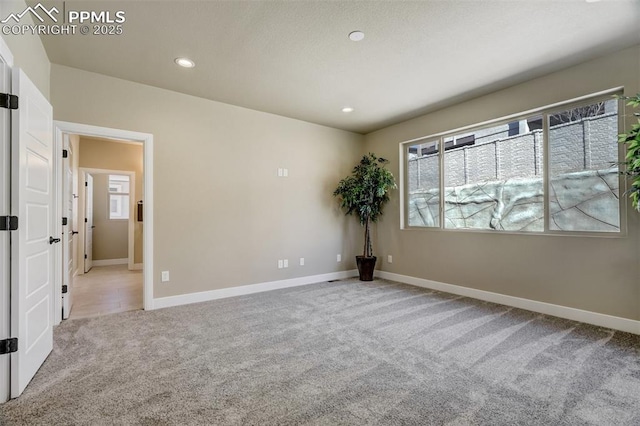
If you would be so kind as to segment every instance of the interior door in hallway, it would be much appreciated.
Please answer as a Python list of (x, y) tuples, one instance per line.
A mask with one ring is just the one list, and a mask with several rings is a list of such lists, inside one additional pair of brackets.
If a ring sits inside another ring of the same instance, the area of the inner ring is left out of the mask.
[(93, 222), (93, 179), (92, 175), (87, 173), (85, 177), (85, 239), (84, 272), (88, 272), (92, 267), (93, 234), (94, 225)]
[(73, 259), (73, 246), (74, 232), (73, 230), (76, 225), (73, 220), (73, 174), (71, 166), (73, 155), (69, 141), (69, 136), (65, 135), (64, 143), (66, 154), (63, 158), (63, 217), (67, 218), (66, 225), (63, 225), (63, 273), (62, 310), (62, 315), (63, 319), (67, 319), (70, 313), (72, 302)]
[(12, 74), (12, 90), (19, 98), (19, 108), (12, 112), (11, 157), (11, 214), (19, 219), (18, 229), (11, 234), (11, 335), (18, 338), (18, 351), (11, 354), (11, 398), (18, 398), (53, 348), (53, 244), (61, 240), (50, 234), (53, 229), (53, 166), (52, 107), (22, 70), (14, 68)]

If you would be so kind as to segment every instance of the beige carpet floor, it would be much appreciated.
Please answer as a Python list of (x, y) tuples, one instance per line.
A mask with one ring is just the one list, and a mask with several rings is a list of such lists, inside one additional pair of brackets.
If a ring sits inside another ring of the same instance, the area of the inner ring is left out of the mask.
[(0, 423), (11, 425), (499, 425), (640, 425), (640, 336), (632, 335), (503, 306), (380, 280), (368, 283), (343, 280), (148, 312), (138, 311), (67, 321), (55, 329), (55, 349), (21, 397), (0, 406)]

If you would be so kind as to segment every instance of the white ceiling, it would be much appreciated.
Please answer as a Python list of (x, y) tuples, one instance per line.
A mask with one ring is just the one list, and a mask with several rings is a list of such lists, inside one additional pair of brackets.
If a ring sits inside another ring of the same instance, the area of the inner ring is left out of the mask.
[[(51, 62), (258, 110), (361, 133), (366, 133), (447, 105), (517, 83), (605, 53), (640, 43), (640, 2), (636, 0), (604, 0), (591, 4), (584, 0), (352, 1), (66, 1), (66, 10), (122, 10), (126, 12), (123, 36), (43, 36), (43, 42)], [(198, 64), (192, 69), (178, 68), (173, 61), (178, 56), (187, 56)], [(354, 30), (364, 31), (365, 39), (359, 42), (350, 41), (347, 34)], [(356, 109), (350, 114), (341, 113), (341, 108), (348, 105)]]

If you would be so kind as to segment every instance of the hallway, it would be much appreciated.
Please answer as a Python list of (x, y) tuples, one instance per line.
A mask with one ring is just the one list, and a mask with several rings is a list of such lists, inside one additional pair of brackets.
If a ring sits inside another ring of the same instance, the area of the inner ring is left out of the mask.
[(143, 274), (141, 270), (135, 271), (129, 271), (126, 265), (116, 265), (114, 266), (106, 266), (94, 267), (87, 274), (75, 276), (73, 284), (73, 304), (70, 315), (70, 319), (84, 318), (142, 309), (143, 305)]

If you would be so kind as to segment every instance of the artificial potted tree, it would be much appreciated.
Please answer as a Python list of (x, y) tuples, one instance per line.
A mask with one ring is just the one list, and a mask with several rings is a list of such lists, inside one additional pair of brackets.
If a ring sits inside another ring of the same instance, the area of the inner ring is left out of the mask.
[[(632, 205), (635, 210), (640, 212), (640, 118), (635, 122), (627, 133), (619, 134), (619, 142), (626, 144), (626, 151), (625, 162), (626, 168), (621, 173), (627, 175), (630, 181), (631, 185), (627, 192), (632, 201)], [(636, 108), (640, 107), (640, 92), (636, 95), (631, 97), (625, 96), (618, 96), (618, 98), (625, 100), (628, 106)], [(638, 118), (640, 113), (636, 112), (632, 114)]]
[(394, 175), (384, 167), (389, 161), (370, 153), (363, 156), (359, 163), (354, 167), (351, 175), (341, 180), (333, 195), (339, 197), (341, 208), (349, 215), (354, 214), (359, 218), (360, 224), (365, 228), (364, 239), (364, 248), (362, 256), (356, 256), (356, 261), (361, 281), (372, 281), (376, 258), (373, 254), (371, 239), (371, 223), (375, 223), (382, 214), (384, 205), (389, 201), (389, 192), (396, 187)]

